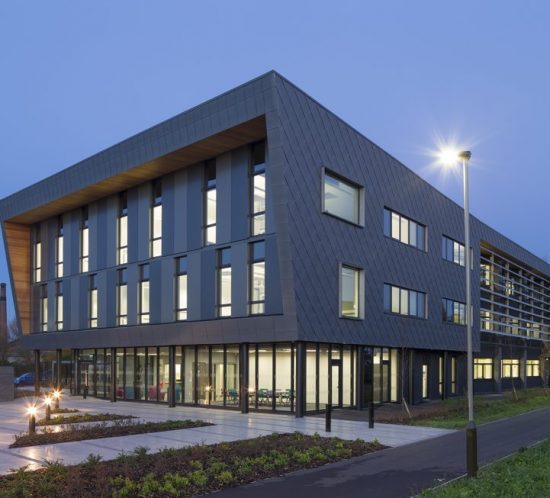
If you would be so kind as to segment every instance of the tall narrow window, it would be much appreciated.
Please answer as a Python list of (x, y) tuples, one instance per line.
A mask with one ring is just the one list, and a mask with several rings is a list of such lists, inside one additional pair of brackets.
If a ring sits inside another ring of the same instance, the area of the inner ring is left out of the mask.
[(217, 280), (218, 284), (218, 317), (227, 317), (231, 316), (231, 252), (229, 248), (225, 248), (218, 251), (218, 276)]
[(252, 160), (251, 183), (251, 236), (261, 235), (265, 233), (266, 213), (266, 186), (265, 163), (265, 142), (259, 142), (252, 147)]
[(188, 283), (187, 266), (187, 258), (184, 256), (176, 258), (176, 319), (179, 321), (187, 320), (188, 295), (187, 290)]
[(36, 229), (36, 236), (33, 248), (33, 274), (34, 282), (40, 282), (42, 279), (42, 246), (39, 234), (41, 228)]
[(204, 229), (204, 241), (205, 245), (216, 244), (216, 219), (217, 199), (216, 176), (216, 160), (211, 160), (206, 163), (205, 178), (205, 202)]
[(98, 324), (98, 296), (97, 277), (96, 273), (89, 276), (89, 328), (97, 328)]
[(153, 182), (153, 195), (151, 213), (151, 249), (150, 247), (151, 257), (157, 257), (162, 255), (162, 188), (161, 179), (158, 179)]
[(63, 330), (64, 323), (63, 304), (64, 306), (63, 289), (63, 282), (59, 280), (56, 284), (56, 330)]
[(140, 265), (139, 298), (139, 324), (146, 324), (150, 323), (150, 285), (149, 264)]
[(119, 197), (118, 217), (117, 224), (117, 265), (126, 264), (128, 261), (128, 213), (127, 192), (122, 192)]
[(342, 265), (340, 271), (340, 316), (348, 318), (360, 318), (361, 314), (360, 282), (361, 270), (350, 266)]
[(128, 321), (127, 304), (127, 268), (117, 270), (117, 325), (121, 326), (123, 325), (127, 325)]
[(63, 223), (63, 219), (60, 215), (58, 218), (58, 224), (56, 242), (56, 277), (59, 278), (63, 277), (64, 273), (64, 244)]
[(84, 207), (81, 213), (80, 242), (80, 271), (84, 273), (89, 271), (89, 229), (88, 208)]
[(457, 390), (457, 361), (455, 356), (451, 356), (451, 394), (456, 394)]
[(40, 331), (44, 332), (48, 331), (48, 297), (47, 284), (40, 285)]
[(250, 244), (250, 268), (249, 277), (250, 279), (249, 304), (250, 315), (263, 314), (265, 310), (265, 241), (259, 241)]

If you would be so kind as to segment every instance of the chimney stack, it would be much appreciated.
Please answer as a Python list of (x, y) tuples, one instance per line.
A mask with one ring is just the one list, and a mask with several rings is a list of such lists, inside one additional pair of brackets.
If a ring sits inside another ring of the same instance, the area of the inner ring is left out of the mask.
[(5, 341), (9, 340), (8, 334), (7, 313), (6, 290), (6, 284), (1, 282), (0, 287), (0, 340)]

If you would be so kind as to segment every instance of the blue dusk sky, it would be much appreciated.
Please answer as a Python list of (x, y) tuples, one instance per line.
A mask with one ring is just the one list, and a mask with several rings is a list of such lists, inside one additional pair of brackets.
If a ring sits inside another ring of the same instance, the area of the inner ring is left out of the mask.
[[(550, 226), (547, 219), (550, 178), (548, 143), (550, 112), (550, 2), (529, 0), (395, 1), (220, 1), (68, 0), (7, 0), (0, 2), (0, 197), (6, 196), (153, 125), (271, 69), (275, 69), (454, 200), (461, 203), (461, 177), (442, 173), (434, 164), (430, 153), (439, 141), (451, 139), (474, 152), (471, 165), (471, 209), (474, 215), (544, 259), (550, 256)], [(0, 282), (9, 279), (2, 245), (0, 252)]]

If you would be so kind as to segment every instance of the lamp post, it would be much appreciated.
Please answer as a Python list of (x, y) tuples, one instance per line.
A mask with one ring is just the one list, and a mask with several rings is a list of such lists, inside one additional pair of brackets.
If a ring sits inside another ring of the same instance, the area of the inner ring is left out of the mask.
[(471, 269), (470, 232), (469, 221), (470, 217), (469, 208), (469, 184), (468, 167), (471, 156), (471, 151), (459, 151), (445, 150), (440, 153), (441, 160), (447, 164), (456, 164), (457, 159), (461, 161), (463, 173), (464, 224), (465, 258), (465, 270), (466, 276), (465, 280), (466, 290), (466, 322), (467, 344), (467, 387), (468, 409), (468, 422), (466, 428), (466, 441), (467, 473), (468, 477), (476, 477), (478, 468), (477, 459), (477, 430), (474, 418), (473, 373), (472, 317), (471, 294)]

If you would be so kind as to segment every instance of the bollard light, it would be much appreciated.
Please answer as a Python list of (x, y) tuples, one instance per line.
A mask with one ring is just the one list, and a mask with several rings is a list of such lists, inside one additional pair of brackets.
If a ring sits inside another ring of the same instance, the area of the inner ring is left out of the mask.
[(52, 394), (53, 399), (55, 403), (55, 410), (59, 410), (60, 404), (60, 400), (62, 395), (60, 390), (54, 390)]
[(29, 426), (28, 430), (29, 434), (34, 434), (36, 431), (36, 419), (37, 409), (35, 405), (31, 405), (27, 407), (27, 413), (29, 420)]
[(53, 401), (52, 397), (48, 396), (46, 396), (44, 400), (45, 410), (45, 420), (47, 421), (51, 420), (51, 406)]

